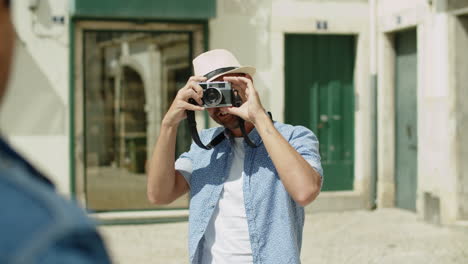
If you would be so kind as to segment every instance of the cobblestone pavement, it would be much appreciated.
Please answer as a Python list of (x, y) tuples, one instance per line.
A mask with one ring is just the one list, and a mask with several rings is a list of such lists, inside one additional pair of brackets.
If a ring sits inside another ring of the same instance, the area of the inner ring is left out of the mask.
[[(304, 239), (301, 257), (303, 264), (344, 263), (349, 264), (374, 263), (391, 264), (395, 263), (422, 264), (457, 263), (468, 264), (468, 229), (460, 228), (441, 227), (425, 223), (417, 219), (415, 214), (396, 209), (382, 209), (375, 211), (356, 211), (310, 214), (306, 216), (306, 222), (304, 232)], [(187, 263), (187, 222), (178, 223), (141, 225), (104, 226), (100, 228), (107, 242), (115, 263), (130, 264), (162, 263), (167, 264), (176, 264)]]

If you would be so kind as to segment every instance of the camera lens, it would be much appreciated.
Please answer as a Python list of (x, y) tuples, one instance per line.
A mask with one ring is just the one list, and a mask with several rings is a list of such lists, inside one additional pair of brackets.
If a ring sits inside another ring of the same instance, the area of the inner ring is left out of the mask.
[(222, 99), (222, 95), (220, 91), (218, 89), (210, 87), (204, 91), (203, 98), (205, 105), (209, 107), (217, 106), (221, 101)]

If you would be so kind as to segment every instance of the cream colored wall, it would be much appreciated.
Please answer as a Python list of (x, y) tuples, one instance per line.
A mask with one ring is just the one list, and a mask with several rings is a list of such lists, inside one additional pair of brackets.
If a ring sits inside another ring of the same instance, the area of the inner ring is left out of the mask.
[(9, 90), (3, 102), (0, 117), (0, 126), (2, 131), (12, 143), (57, 184), (59, 190), (64, 193), (69, 193), (69, 144), (68, 129), (69, 113), (68, 104), (69, 63), (68, 54), (69, 48), (68, 21), (63, 24), (56, 24), (52, 22), (51, 16), (65, 16), (67, 21), (68, 8), (68, 1), (58, 0), (41, 0), (35, 11), (31, 11), (27, 5), (30, 1), (13, 1), (14, 24), (17, 34), (17, 44), (15, 63), (13, 70), (13, 75), (9, 85)]

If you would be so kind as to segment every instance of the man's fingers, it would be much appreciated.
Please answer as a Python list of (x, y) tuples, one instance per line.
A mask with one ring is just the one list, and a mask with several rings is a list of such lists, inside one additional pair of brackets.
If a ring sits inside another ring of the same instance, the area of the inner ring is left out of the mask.
[(226, 81), (237, 84), (243, 84), (243, 81), (240, 80), (239, 77), (227, 76), (223, 78), (224, 80), (225, 81)]
[(224, 77), (224, 80), (227, 81), (234, 83), (234, 84), (246, 86), (249, 88), (247, 89), (254, 89), (252, 81), (248, 78), (244, 77)]
[(188, 82), (194, 81), (195, 82), (202, 82), (206, 81), (206, 77), (200, 76), (192, 76), (190, 77)]
[(230, 81), (239, 83), (243, 83), (247, 84), (252, 82), (251, 81), (249, 78), (238, 76), (237, 77), (233, 76), (227, 76), (223, 78), (226, 81)]
[(202, 99), (202, 95), (201, 95), (194, 90), (192, 89), (191, 89), (187, 91), (188, 95), (188, 98), (192, 98), (200, 105), (204, 104), (203, 103)]
[(255, 89), (252, 82), (249, 78), (243, 77), (238, 77), (240, 81), (241, 80), (242, 81), (247, 85), (248, 89), (245, 90), (250, 90), (254, 91)]
[(204, 107), (199, 106), (191, 104), (187, 102), (183, 102), (182, 105), (183, 108), (187, 110), (198, 111), (203, 111), (204, 109)]
[(198, 94), (201, 96), (200, 97), (203, 95), (203, 90), (201, 86), (197, 83), (206, 81), (207, 78), (202, 76), (193, 76), (191, 77), (190, 77), (185, 87), (183, 88), (195, 90), (194, 91)]
[(232, 82), (232, 83), (242, 87), (247, 87), (244, 89), (244, 93), (248, 99), (250, 95), (254, 96), (256, 95), (256, 91), (251, 80), (249, 78), (243, 77), (224, 77), (224, 80), (227, 81)]
[(239, 116), (240, 112), (241, 112), (239, 108), (235, 107), (228, 107), (230, 108), (226, 108), (225, 111), (230, 114), (232, 114), (238, 116)]
[(188, 86), (190, 88), (193, 90), (201, 97), (203, 96), (203, 89), (198, 83), (200, 82), (192, 81), (191, 81)]

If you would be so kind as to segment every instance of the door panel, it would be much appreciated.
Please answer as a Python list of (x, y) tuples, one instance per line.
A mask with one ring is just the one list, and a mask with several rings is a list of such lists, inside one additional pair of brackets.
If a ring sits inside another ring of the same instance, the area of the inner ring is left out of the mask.
[(417, 70), (417, 34), (415, 29), (411, 30), (405, 31), (396, 34), (395, 40), (396, 56), (395, 102), (396, 120), (396, 155), (395, 159), (396, 185), (396, 207), (416, 211), (417, 167)]
[(324, 174), (324, 190), (353, 190), (354, 168), (353, 152), (354, 146), (354, 89), (353, 82), (355, 50), (355, 36), (337, 35), (322, 35), (286, 34), (285, 42), (285, 122), (295, 125), (302, 125), (309, 128), (318, 136)]

